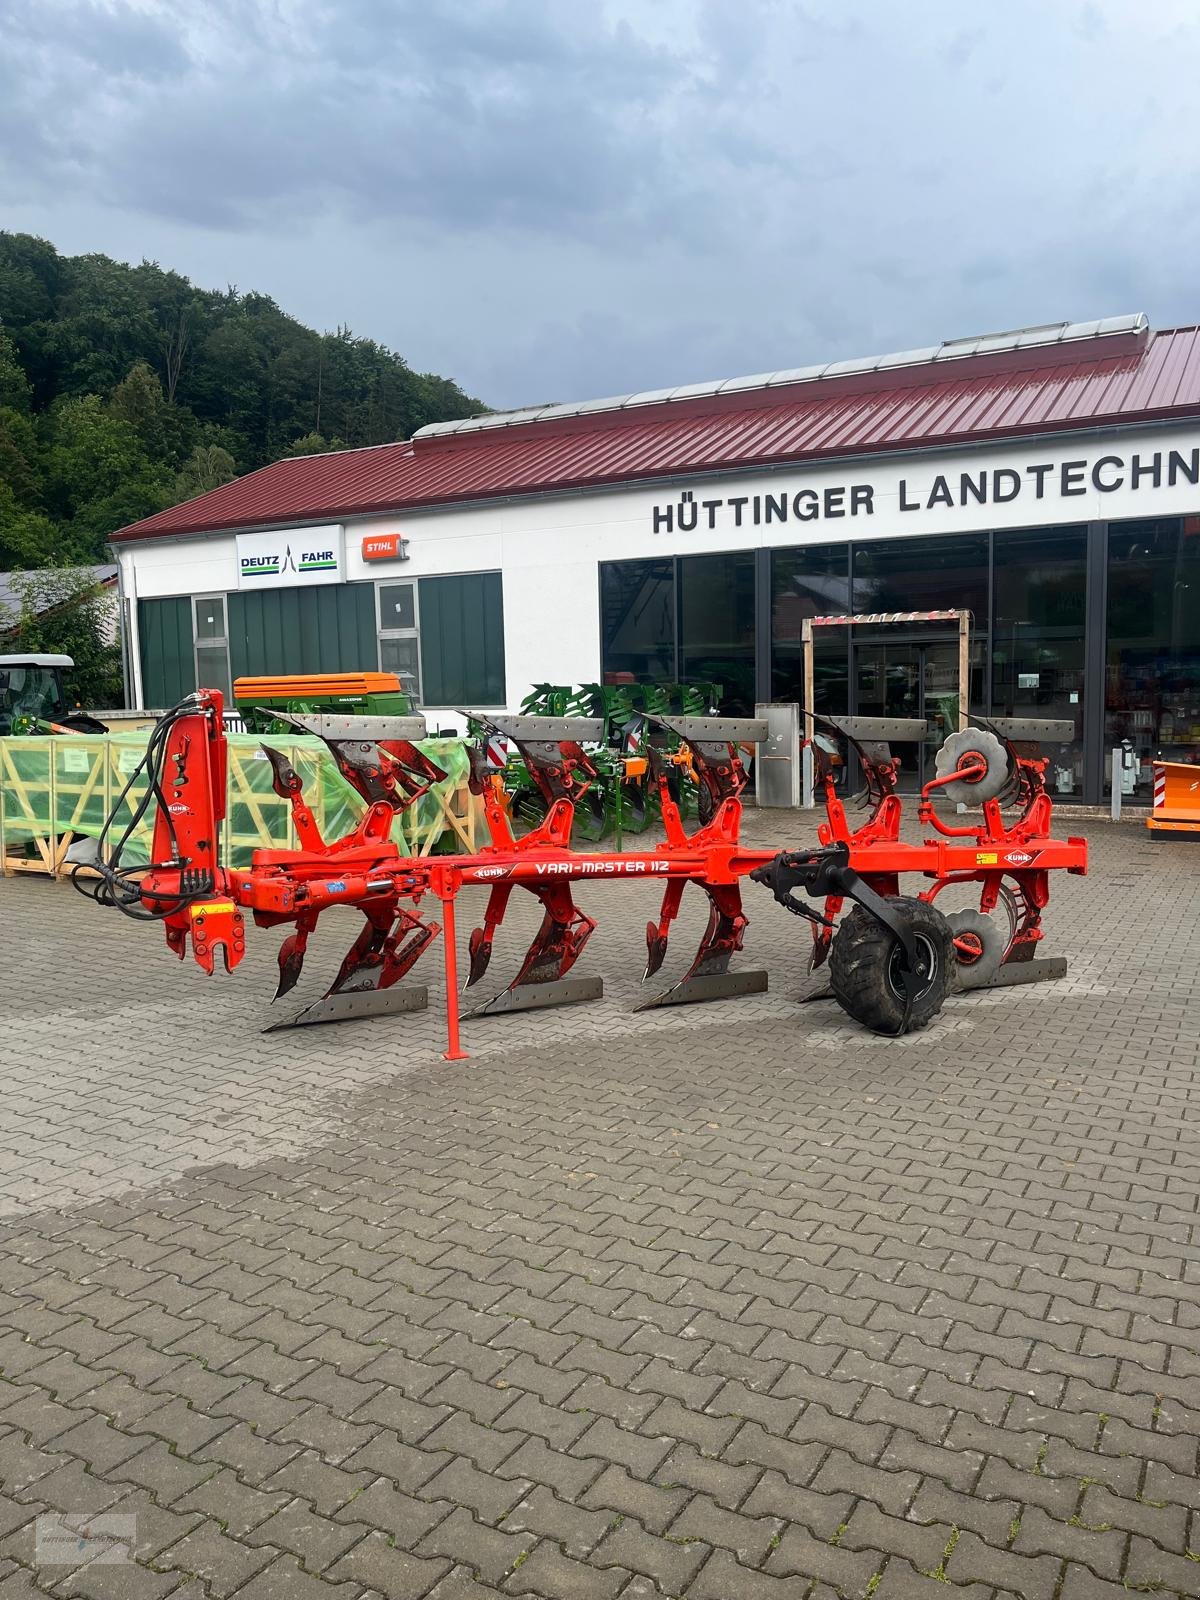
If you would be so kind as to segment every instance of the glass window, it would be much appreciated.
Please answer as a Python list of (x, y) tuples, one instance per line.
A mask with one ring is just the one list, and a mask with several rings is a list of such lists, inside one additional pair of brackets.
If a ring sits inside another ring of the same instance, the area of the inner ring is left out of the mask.
[(232, 688), (226, 620), (225, 596), (199, 595), (192, 599), (195, 677), (196, 687), (206, 687), (221, 690), (229, 707), (232, 702)]
[(228, 649), (224, 641), (217, 644), (198, 642), (195, 651), (197, 686), (221, 690), (227, 705), (232, 706), (232, 693)]
[(1082, 730), (1086, 575), (1086, 529), (1074, 527), (996, 533), (994, 540), (992, 687), (993, 711), (998, 716), (1051, 718), (1074, 724), (1074, 738), (1059, 745), (1042, 745), (1050, 763), (1045, 774), (1051, 791), (1060, 794), (1081, 794), (1083, 782)]
[(382, 671), (398, 674), (408, 692), (415, 694), (415, 686), (419, 681), (419, 641), (414, 633), (411, 637), (398, 637), (380, 636), (380, 667)]
[(674, 560), (666, 559), (601, 563), (602, 667), (605, 683), (670, 682), (676, 678)]
[[(845, 544), (774, 550), (771, 557), (771, 604), (772, 696), (776, 701), (803, 703), (804, 697), (801, 629), (804, 620), (815, 616), (844, 614), (850, 610), (849, 547)], [(814, 702), (816, 711), (828, 714), (845, 714), (849, 705), (847, 666), (847, 630), (843, 628), (814, 629)]]
[[(1200, 516), (1113, 524), (1109, 531), (1106, 672), (1106, 751), (1119, 746), (1125, 750), (1124, 793), (1149, 797), (1152, 790), (1151, 757), (1188, 762), (1200, 760)], [(1111, 766), (1106, 756), (1105, 786), (1111, 787)]]
[(986, 628), (988, 581), (988, 537), (984, 534), (945, 538), (912, 537), (907, 539), (857, 543), (854, 549), (854, 611), (861, 613), (950, 609), (968, 609), (972, 614), (973, 634)]
[(422, 702), (419, 619), (416, 582), (382, 583), (377, 586), (379, 661), (381, 671), (397, 673), (402, 688), (415, 705)]
[(37, 720), (52, 720), (64, 712), (57, 669), (45, 667), (15, 665), (0, 668), (0, 737), (12, 733), (15, 724), (19, 731), (30, 731)]
[(224, 596), (202, 596), (195, 599), (195, 633), (198, 640), (225, 640), (227, 636)]
[(416, 629), (416, 617), (415, 584), (411, 582), (378, 586), (380, 630), (401, 629)]
[(684, 557), (680, 559), (680, 680), (686, 683), (712, 682), (720, 687), (716, 699), (722, 712), (734, 715), (752, 714), (755, 701), (755, 557), (752, 551), (734, 553)]

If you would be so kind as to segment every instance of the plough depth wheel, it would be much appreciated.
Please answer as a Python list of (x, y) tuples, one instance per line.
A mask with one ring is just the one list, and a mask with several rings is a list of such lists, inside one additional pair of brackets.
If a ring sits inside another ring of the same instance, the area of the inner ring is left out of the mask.
[(940, 1011), (954, 978), (955, 957), (952, 933), (946, 918), (935, 907), (916, 899), (889, 896), (886, 903), (897, 920), (905, 926), (917, 951), (916, 972), (908, 972), (903, 947), (896, 935), (863, 906), (856, 905), (843, 920), (834, 939), (830, 959), (830, 984), (836, 1000), (851, 1017), (875, 1032), (892, 1036), (922, 1029)]
[(947, 918), (953, 938), (958, 988), (965, 990), (984, 988), (992, 983), (1003, 961), (1010, 938), (996, 916), (971, 909), (964, 909), (949, 914)]
[(968, 728), (949, 735), (935, 755), (935, 775), (941, 782), (941, 793), (946, 800), (955, 804), (978, 805), (999, 795), (1009, 780), (1009, 766), (1007, 754), (999, 738), (986, 729)]

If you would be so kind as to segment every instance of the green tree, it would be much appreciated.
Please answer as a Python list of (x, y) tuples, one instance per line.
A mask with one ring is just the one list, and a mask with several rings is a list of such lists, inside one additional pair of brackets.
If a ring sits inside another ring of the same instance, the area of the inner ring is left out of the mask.
[(0, 481), (0, 568), (19, 571), (43, 565), (47, 560), (79, 559), (81, 554), (70, 531), (43, 514), (21, 505), (8, 485)]
[(305, 327), (264, 294), (198, 289), (183, 276), (150, 261), (131, 267), (98, 254), (64, 258), (45, 240), (0, 230), (0, 558), (11, 564), (101, 560), (108, 537), (126, 523), (287, 455), (382, 443), (408, 436), (424, 423), (467, 415), (485, 409), (449, 379), (413, 372), (400, 355), (345, 328), (324, 334)]
[(345, 441), (337, 438), (327, 439), (318, 432), (311, 432), (293, 441), (280, 455), (285, 458), (313, 455), (347, 449)]
[(0, 406), (27, 411), (31, 403), (32, 389), (18, 355), (15, 343), (0, 325)]
[(75, 665), (65, 676), (68, 700), (93, 710), (123, 705), (121, 648), (118, 636), (119, 617), (116, 596), (98, 585), (93, 572), (87, 567), (65, 567), (25, 573), (12, 584), (22, 609), (9, 645), (12, 651), (68, 654)]
[(236, 475), (236, 465), (230, 453), (218, 445), (209, 444), (195, 447), (183, 464), (175, 479), (173, 493), (173, 504), (196, 497), (233, 480)]
[(169, 436), (168, 407), (158, 377), (146, 361), (140, 360), (133, 364), (124, 378), (112, 390), (107, 406), (109, 414), (129, 424), (137, 436), (146, 455), (151, 458), (163, 458), (170, 454), (172, 442)]
[(6, 485), (20, 504), (36, 508), (41, 503), (42, 465), (38, 432), (34, 420), (24, 413), (10, 406), (0, 405), (0, 485)]

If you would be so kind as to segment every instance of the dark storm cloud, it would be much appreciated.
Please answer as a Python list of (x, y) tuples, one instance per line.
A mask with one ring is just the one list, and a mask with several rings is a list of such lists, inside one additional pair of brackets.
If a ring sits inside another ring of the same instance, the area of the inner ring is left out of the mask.
[(259, 5), (233, 5), (173, 13), (182, 28), (173, 39), (161, 15), (75, 3), (34, 7), (15, 34), (8, 85), (14, 105), (35, 129), (48, 79), (60, 110), (53, 136), (41, 139), (38, 167), (52, 170), (58, 152), (61, 179), (96, 187), (110, 202), (226, 228), (253, 228), (296, 205), (331, 204), (359, 217), (388, 216), (478, 229), (493, 224), (571, 231), (651, 214), (687, 180), (678, 172), (662, 110), (687, 91), (693, 69), (668, 49), (585, 7), (545, 4), (371, 4), (285, 6), (271, 19)]
[(230, 0), (0, 0), (0, 192), (7, 224), (43, 232), (65, 249), (154, 256), (206, 282), (260, 288), (321, 327), (348, 322), (497, 403), (576, 398), (927, 344), (987, 329), (1145, 309), (1158, 324), (1200, 316), (1193, 263), (1200, 248), (1200, 154), (1186, 117), (1200, 70), (1200, 17), (1192, 0), (1010, 0), (1001, 8), (932, 0), (911, 8), (876, 0)]

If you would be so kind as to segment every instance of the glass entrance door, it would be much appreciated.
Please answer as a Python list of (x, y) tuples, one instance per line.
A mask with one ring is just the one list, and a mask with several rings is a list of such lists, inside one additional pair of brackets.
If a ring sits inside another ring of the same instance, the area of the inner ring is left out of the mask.
[(878, 639), (854, 643), (855, 715), (924, 720), (927, 729), (922, 740), (892, 744), (892, 752), (900, 759), (899, 788), (904, 792), (916, 792), (934, 773), (934, 756), (948, 734), (958, 728), (958, 651), (957, 640), (905, 641)]

